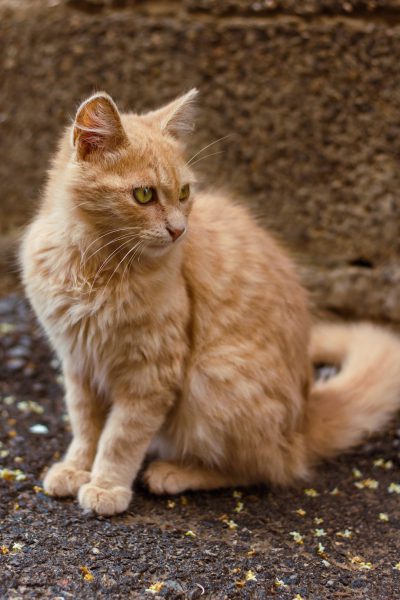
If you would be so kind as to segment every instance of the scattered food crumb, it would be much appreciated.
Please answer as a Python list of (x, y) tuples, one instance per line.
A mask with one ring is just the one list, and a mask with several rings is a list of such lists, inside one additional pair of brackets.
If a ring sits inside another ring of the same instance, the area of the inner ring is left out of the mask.
[(156, 594), (160, 592), (164, 586), (164, 583), (162, 582), (154, 582), (156, 583), (152, 584), (145, 590), (147, 593)]
[(236, 507), (235, 506), (234, 510), (236, 513), (240, 513), (243, 510), (244, 506), (243, 502), (239, 501), (238, 500)]
[(386, 513), (379, 513), (379, 515), (378, 517), (380, 521), (387, 522), (389, 521), (389, 515)]
[(368, 478), (361, 481), (358, 481), (353, 484), (359, 489), (371, 489), (375, 490), (379, 487), (379, 482), (376, 480), (369, 478)]
[(8, 481), (15, 481), (20, 482), (25, 480), (26, 479), (26, 475), (20, 470), (19, 469), (13, 470), (5, 468), (0, 470), (0, 478), (5, 480)]
[(274, 583), (275, 587), (279, 588), (283, 588), (284, 589), (288, 588), (288, 586), (282, 579), (276, 578), (275, 577)]
[(321, 528), (318, 528), (314, 530), (314, 536), (317, 537), (322, 537), (326, 536), (326, 534), (325, 530)]
[(187, 530), (189, 531), (186, 531), (185, 536), (194, 538), (195, 536), (196, 538), (196, 534), (191, 530)]
[(308, 488), (304, 490), (305, 495), (306, 495), (310, 497), (315, 497), (319, 496), (319, 492), (313, 488)]
[(304, 544), (304, 538), (300, 533), (296, 531), (291, 531), (290, 534), (295, 542), (296, 543), (301, 545)]
[(400, 484), (394, 483), (393, 482), (389, 484), (388, 488), (388, 492), (391, 493), (395, 493), (400, 494)]
[(374, 459), (373, 464), (376, 468), (377, 467), (387, 470), (389, 470), (393, 468), (393, 462), (390, 460), (385, 461), (383, 458), (379, 458), (375, 460)]
[(368, 570), (372, 569), (372, 565), (370, 562), (366, 562), (359, 556), (355, 556), (351, 558), (350, 557), (350, 562), (358, 568), (364, 570)]
[(228, 529), (232, 530), (236, 530), (238, 528), (238, 524), (231, 519), (225, 518), (221, 520), (226, 526), (227, 524)]
[(82, 573), (84, 581), (91, 582), (94, 578), (94, 577), (90, 570), (87, 566), (81, 566), (80, 569)]
[(344, 531), (340, 531), (336, 533), (336, 536), (343, 538), (348, 539), (352, 538), (353, 534), (354, 533), (350, 530), (346, 528)]

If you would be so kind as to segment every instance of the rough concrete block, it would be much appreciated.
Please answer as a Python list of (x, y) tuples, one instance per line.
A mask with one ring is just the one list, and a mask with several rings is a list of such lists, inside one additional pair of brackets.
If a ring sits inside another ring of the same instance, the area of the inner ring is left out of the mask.
[[(289, 17), (285, 14), (251, 19), (188, 12), (182, 3), (132, 3), (121, 10), (81, 11), (64, 1), (35, 0), (30, 4), (0, 2), (0, 126), (1, 130), (0, 165), (1, 205), (4, 216), (0, 225), (3, 234), (26, 222), (33, 213), (48, 162), (61, 129), (70, 120), (79, 101), (94, 90), (104, 89), (113, 95), (122, 109), (150, 110), (195, 85), (200, 89), (200, 112), (191, 152), (227, 134), (231, 135), (211, 150), (221, 152), (197, 163), (209, 188), (222, 185), (235, 190), (284, 241), (307, 269), (307, 281), (319, 305), (357, 316), (400, 321), (400, 168), (400, 24), (390, 18), (350, 18), (341, 16)], [(399, 2), (376, 3), (394, 9)], [(195, 7), (194, 0), (185, 5)]]

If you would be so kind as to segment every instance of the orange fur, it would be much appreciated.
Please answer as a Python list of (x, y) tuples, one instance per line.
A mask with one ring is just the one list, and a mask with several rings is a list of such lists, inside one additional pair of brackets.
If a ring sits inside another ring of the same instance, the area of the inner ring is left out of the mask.
[[(125, 510), (131, 499), (131, 486), (150, 447), (162, 459), (150, 464), (144, 476), (154, 493), (177, 493), (184, 490), (266, 482), (285, 484), (308, 477), (316, 460), (352, 446), (365, 434), (384, 425), (400, 404), (400, 343), (395, 337), (370, 326), (319, 326), (311, 332), (307, 297), (298, 280), (295, 267), (277, 243), (254, 220), (243, 207), (221, 194), (192, 193), (189, 199), (179, 202), (181, 186), (195, 183), (195, 177), (184, 157), (183, 132), (191, 127), (194, 91), (162, 108), (142, 116), (120, 113), (108, 95), (99, 93), (80, 105), (73, 128), (65, 133), (52, 166), (40, 211), (24, 236), (21, 254), (25, 288), (32, 304), (62, 362), (73, 438), (64, 460), (50, 468), (43, 483), (48, 493), (58, 496), (78, 494), (82, 507), (108, 516)], [(312, 360), (336, 362), (343, 370), (329, 382), (312, 385)], [(158, 190), (155, 202), (142, 206), (133, 198), (133, 189), (146, 186)]]

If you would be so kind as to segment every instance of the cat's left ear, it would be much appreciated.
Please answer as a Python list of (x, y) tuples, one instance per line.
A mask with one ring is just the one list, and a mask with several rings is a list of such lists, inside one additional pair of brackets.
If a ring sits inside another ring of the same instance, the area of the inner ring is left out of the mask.
[(161, 108), (145, 115), (151, 122), (159, 127), (164, 134), (168, 134), (177, 139), (181, 139), (187, 134), (193, 131), (194, 127), (194, 119), (196, 106), (194, 101), (198, 93), (197, 89), (193, 88), (192, 90)]
[(83, 160), (100, 159), (110, 155), (127, 142), (127, 140), (116, 105), (110, 96), (103, 92), (95, 94), (82, 103), (78, 109), (73, 127), (73, 144), (76, 149), (78, 159)]

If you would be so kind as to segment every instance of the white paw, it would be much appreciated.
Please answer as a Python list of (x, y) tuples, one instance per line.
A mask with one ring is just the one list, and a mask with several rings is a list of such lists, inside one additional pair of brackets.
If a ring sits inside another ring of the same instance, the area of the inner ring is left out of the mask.
[(130, 503), (132, 496), (132, 490), (121, 486), (116, 486), (108, 488), (99, 487), (90, 483), (88, 483), (80, 488), (78, 498), (81, 507), (86, 510), (91, 510), (99, 515), (110, 516), (126, 511)]
[(90, 480), (90, 472), (85, 470), (81, 470), (74, 467), (70, 466), (65, 462), (54, 463), (45, 476), (43, 484), (45, 490), (49, 495), (59, 497), (76, 496), (81, 486)]

